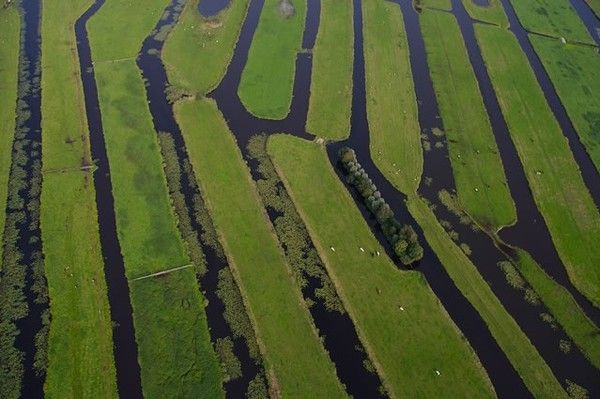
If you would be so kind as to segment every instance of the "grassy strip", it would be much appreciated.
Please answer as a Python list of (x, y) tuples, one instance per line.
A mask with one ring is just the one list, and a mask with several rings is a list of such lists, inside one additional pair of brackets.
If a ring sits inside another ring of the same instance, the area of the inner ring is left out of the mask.
[(589, 5), (592, 9), (596, 15), (596, 16), (600, 17), (600, 0), (585, 0)]
[(303, 289), (307, 287), (309, 278), (318, 280), (318, 287), (311, 293), (304, 292), (305, 299), (308, 295), (308, 300), (321, 300), (328, 311), (334, 311), (344, 314), (345, 310), (325, 267), (311, 241), (308, 233), (300, 216), (297, 212), (292, 200), (285, 189), (267, 152), (267, 135), (257, 135), (252, 138), (248, 145), (248, 152), (251, 158), (259, 162), (258, 170), (261, 176), (256, 182), (257, 189), (262, 200), (268, 210), (275, 212), (279, 215), (274, 222), (275, 230), (282, 245), (288, 262), (292, 268), (295, 278)]
[(414, 0), (415, 9), (419, 10), (425, 7), (429, 8), (433, 8), (450, 11), (452, 8), (451, 0)]
[(459, 28), (453, 15), (434, 11), (425, 11), (420, 18), (422, 31), (426, 47), (428, 62), (446, 132), (449, 154), (456, 183), (459, 199), (469, 214), (485, 227), (494, 230), (513, 223), (516, 219), (516, 210), (509, 191), (492, 129), (466, 49)]
[(596, 49), (580, 46), (564, 45), (558, 41), (530, 34), (530, 39), (545, 68), (548, 72), (559, 95), (567, 111), (596, 167), (600, 171), (600, 82), (597, 78), (597, 73), (600, 69), (600, 60)]
[(325, 353), (304, 304), (298, 288), (293, 281), (289, 267), (284, 260), (282, 251), (268, 225), (264, 211), (237, 146), (222, 117), (211, 100), (184, 101), (176, 104), (176, 115), (182, 129), (194, 171), (205, 194), (207, 204), (235, 275), (245, 299), (261, 343), (272, 389), (285, 397), (303, 396), (340, 397), (345, 395), (335, 375), (333, 365)]
[(543, 94), (526, 59), (513, 35), (503, 30), (488, 26), (476, 26), (476, 34), (512, 137), (524, 167), (535, 201), (544, 217), (558, 252), (574, 285), (596, 305), (600, 305), (600, 261), (600, 249), (594, 238), (600, 236), (600, 216), (583, 182), (577, 165), (570, 151), (567, 141), (547, 104)]
[[(0, 8), (0, 94), (0, 141), (0, 210), (0, 231), (4, 231), (5, 213), (9, 174), (11, 162), (12, 148), (16, 125), (15, 105), (17, 100), (17, 96), (20, 38), (20, 17), (17, 3), (11, 6)], [(0, 259), (4, 248), (0, 245)]]
[(352, 0), (322, 0), (321, 5), (320, 24), (315, 47), (313, 53), (313, 62), (309, 109), (306, 124), (307, 131), (319, 136), (331, 139), (343, 139), (349, 135), (352, 92), (353, 48), (353, 7)]
[(258, 25), (254, 35), (250, 49), (247, 63), (244, 69), (238, 91), (241, 100), (249, 111), (259, 117), (274, 119), (284, 118), (288, 114), (291, 104), (295, 69), (296, 55), (300, 48), (305, 24), (306, 10), (306, 2), (299, 0), (292, 1), (296, 11), (293, 16), (285, 17), (280, 10), (281, 0), (265, 0)]
[[(163, 58), (169, 73), (169, 80), (174, 86), (203, 95), (218, 85), (220, 80), (224, 74), (238, 36), (249, 2), (245, 0), (232, 1), (227, 8), (214, 17), (207, 19), (202, 17), (197, 8), (199, 0), (192, 0), (187, 2), (184, 10), (163, 48)], [(203, 73), (197, 73), (200, 65)]]
[(370, 133), (370, 150), (373, 158), (380, 170), (389, 176), (395, 176), (401, 190), (405, 192), (417, 191), (422, 171), (423, 157), (421, 149), (420, 132), (417, 115), (417, 108), (408, 50), (408, 45), (401, 11), (398, 5), (383, 1), (362, 1), (363, 17), (364, 51), (366, 74), (367, 105)]
[(83, 172), (55, 173), (50, 170), (64, 168), (76, 168), (90, 163), (88, 135), (73, 24), (91, 3), (87, 0), (53, 2), (45, 6), (42, 16), (42, 93), (43, 162), (45, 171), (42, 189), (41, 212), (42, 236), (48, 285), (51, 302), (50, 309), (52, 317), (50, 328), (48, 362), (45, 392), (49, 397), (117, 397), (117, 393), (112, 340), (112, 328), (98, 232), (95, 192), (91, 175)]
[(530, 31), (537, 32), (558, 37), (564, 37), (568, 40), (572, 40), (587, 43), (596, 44), (575, 10), (571, 5), (569, 1), (561, 0), (530, 0), (528, 1), (513, 1), (511, 2), (523, 26)]
[[(147, 106), (143, 82), (134, 60), (139, 47), (160, 16), (167, 1), (152, 0), (141, 5), (122, 0), (107, 1), (88, 26), (95, 62), (95, 69), (114, 193), (118, 231), (128, 279), (190, 263), (177, 228), (167, 189), (157, 138)], [(202, 299), (192, 269), (185, 269), (160, 278), (142, 280), (130, 283), (130, 290), (144, 394), (149, 397), (201, 396), (222, 397), (220, 369), (210, 342)], [(97, 63), (98, 60), (110, 60), (121, 57), (123, 61)]]
[(491, 23), (504, 27), (508, 27), (508, 20), (501, 4), (500, 0), (488, 0), (489, 4), (490, 5), (484, 6), (477, 5), (473, 0), (461, 0), (464, 6), (472, 18)]
[[(393, 397), (433, 397), (444, 395), (460, 397), (479, 396), (494, 396), (489, 382), (474, 355), (434, 296), (420, 273), (400, 271), (388, 257), (363, 220), (352, 199), (333, 171), (322, 146), (285, 135), (270, 138), (268, 149), (286, 186), (307, 226), (314, 242), (349, 313), (354, 321), (362, 340)], [(385, 255), (376, 256), (377, 251)], [(438, 377), (436, 370), (442, 372)]]
[(462, 293), (476, 309), (488, 326), (493, 336), (523, 380), (535, 397), (553, 398), (566, 397), (566, 393), (547, 365), (515, 321), (505, 309), (472, 263), (459, 247), (451, 242), (447, 234), (436, 219), (433, 213), (419, 197), (412, 196), (408, 202), (409, 210), (423, 229), (428, 242), (444, 265), (450, 276)]
[(585, 315), (573, 298), (562, 286), (557, 283), (543, 271), (539, 265), (533, 260), (527, 252), (518, 249), (518, 255), (516, 264), (520, 272), (524, 275), (528, 282), (542, 299), (544, 303), (549, 309), (560, 324), (575, 343), (595, 366), (600, 368), (600, 331)]
[(137, 342), (140, 350), (139, 361), (142, 372), (142, 380), (144, 396), (150, 398), (179, 397), (183, 398), (202, 397), (219, 398), (224, 396), (221, 386), (222, 380), (221, 370), (211, 343), (204, 313), (204, 301), (198, 290), (194, 270), (188, 268), (159, 277), (130, 282), (130, 290), (133, 308)]

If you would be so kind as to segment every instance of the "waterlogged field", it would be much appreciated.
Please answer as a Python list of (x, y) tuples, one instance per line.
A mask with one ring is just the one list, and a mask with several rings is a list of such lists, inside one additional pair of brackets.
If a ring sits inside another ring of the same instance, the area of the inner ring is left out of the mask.
[[(453, 15), (437, 11), (424, 11), (420, 18), (421, 28), (425, 42), (429, 67), (442, 117), (451, 162), (459, 198), (466, 211), (480, 224), (494, 230), (513, 223), (516, 218), (516, 211), (507, 185), (501, 160), (486, 110), (484, 106), (475, 75), (469, 61), (461, 33)], [(429, 151), (437, 151), (435, 147)]]
[(49, 397), (117, 397), (115, 369), (113, 357), (112, 329), (98, 229), (95, 191), (91, 172), (80, 170), (82, 166), (91, 164), (88, 131), (75, 42), (74, 22), (92, 2), (85, 0), (71, 1), (61, 0), (45, 6), (42, 18), (42, 112), (43, 179), (41, 199), (41, 223), (46, 275), (50, 297), (51, 320), (48, 348), (48, 366), (44, 393)]
[(513, 1), (511, 2), (521, 22), (527, 30), (552, 36), (565, 38), (569, 41), (577, 41), (592, 44), (596, 44), (590, 36), (585, 26), (579, 18), (575, 10), (569, 1), (557, 0), (530, 0), (528, 1)]
[[(14, 6), (0, 8), (0, 94), (0, 141), (0, 206), (2, 210), (6, 208), (7, 189), (11, 162), (12, 146), (15, 130), (15, 115), (17, 95), (20, 37), (20, 17), (18, 7)], [(5, 212), (0, 212), (0, 231), (4, 231)], [(0, 258), (4, 249), (0, 245)]]
[(352, 0), (323, 0), (321, 4), (320, 24), (315, 46), (313, 52), (313, 62), (310, 103), (306, 124), (307, 131), (318, 136), (331, 139), (345, 138), (349, 134), (350, 126), (352, 82), (353, 60), (353, 7)]
[(238, 90), (240, 98), (249, 111), (257, 116), (270, 119), (282, 119), (288, 114), (292, 98), (293, 84), (295, 72), (296, 54), (301, 50), (303, 30), (305, 25), (306, 5), (305, 1), (294, 1), (294, 12), (282, 11), (283, 3), (277, 0), (265, 0), (258, 25), (254, 34), (247, 61)]
[[(177, 228), (162, 167), (162, 160), (147, 104), (143, 81), (135, 60), (143, 39), (149, 34), (161, 15), (167, 1), (145, 2), (141, 10), (130, 2), (122, 0), (109, 0), (90, 21), (89, 31), (108, 155), (110, 163), (118, 233), (129, 283), (143, 391), (148, 396), (155, 397), (196, 396), (207, 390), (217, 396), (222, 395), (220, 372), (209, 338), (203, 299), (193, 273), (189, 269), (178, 270), (165, 277), (131, 281), (148, 274), (186, 265), (190, 263)], [(128, 40), (114, 40), (125, 36)]]
[(596, 265), (600, 264), (600, 248), (594, 241), (600, 234), (600, 216), (585, 185), (567, 142), (549, 107), (530, 67), (515, 38), (510, 33), (494, 27), (478, 25), (476, 29), (477, 38), (511, 135), (520, 157), (535, 200), (545, 220), (558, 252), (574, 285), (596, 305), (600, 304), (600, 270)]
[(299, 291), (292, 278), (291, 273), (264, 211), (238, 148), (222, 117), (212, 101), (207, 99), (176, 104), (176, 113), (183, 132), (189, 154), (213, 220), (241, 290), (245, 298), (263, 350), (272, 385), (277, 386), (283, 396), (305, 395), (309, 396), (344, 397), (344, 392), (335, 374), (334, 368), (322, 346)]
[[(494, 396), (492, 388), (478, 361), (432, 293), (427, 283), (419, 272), (400, 271), (390, 260), (363, 220), (351, 197), (333, 171), (322, 146), (287, 135), (277, 135), (269, 140), (269, 152), (299, 211), (342, 299), (360, 334), (390, 393), (393, 397), (412, 396), (433, 397), (444, 395), (467, 397), (472, 396), (489, 397)], [(439, 370), (442, 374), (438, 377), (434, 370)], [(443, 360), (438, 356), (443, 352)]]
[(597, 73), (600, 69), (600, 60), (597, 49), (575, 45), (564, 45), (559, 41), (533, 35), (530, 35), (530, 39), (546, 70), (549, 74), (567, 112), (596, 167), (600, 171), (600, 81), (597, 77)]
[(400, 190), (406, 193), (416, 191), (421, 177), (423, 160), (420, 135), (421, 131), (417, 116), (417, 106), (413, 83), (406, 35), (400, 7), (390, 2), (362, 1), (363, 19), (365, 74), (367, 111), (370, 133), (370, 152), (378, 168), (387, 176), (394, 176)]

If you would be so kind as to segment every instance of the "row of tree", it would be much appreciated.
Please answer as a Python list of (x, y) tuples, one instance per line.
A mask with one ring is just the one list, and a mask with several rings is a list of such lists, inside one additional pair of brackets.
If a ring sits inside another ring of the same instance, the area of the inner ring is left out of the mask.
[(360, 193), (367, 207), (375, 217), (382, 229), (383, 233), (401, 262), (405, 265), (410, 265), (423, 257), (423, 249), (419, 243), (417, 235), (411, 225), (403, 225), (396, 219), (393, 211), (383, 198), (373, 182), (357, 160), (355, 153), (352, 149), (345, 147), (339, 151), (339, 160), (343, 167), (346, 173), (346, 181)]

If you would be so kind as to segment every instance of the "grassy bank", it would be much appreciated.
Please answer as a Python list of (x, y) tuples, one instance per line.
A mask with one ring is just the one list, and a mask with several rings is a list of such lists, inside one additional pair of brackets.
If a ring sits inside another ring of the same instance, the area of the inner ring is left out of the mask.
[(559, 0), (532, 0), (528, 1), (511, 1), (520, 21), (527, 30), (541, 33), (557, 37), (563, 37), (569, 40), (595, 44), (588, 31), (569, 1)]
[[(493, 390), (470, 347), (461, 341), (460, 334), (438, 302), (420, 273), (398, 270), (373, 235), (361, 216), (352, 199), (331, 168), (325, 152), (321, 146), (289, 136), (273, 136), (269, 142), (269, 151), (300, 213), (342, 299), (357, 328), (362, 340), (392, 396), (397, 397), (433, 397), (445, 395), (461, 397), (478, 396), (493, 396)], [(374, 255), (377, 251), (385, 255)]]
[[(161, 16), (167, 2), (154, 0), (141, 5), (122, 0), (109, 0), (90, 21), (89, 29), (107, 150), (110, 163), (119, 239), (125, 263), (126, 275), (130, 280), (143, 275), (188, 264), (189, 260), (178, 231), (166, 184), (156, 133), (152, 124), (141, 74), (135, 63), (135, 58), (143, 40)], [(185, 268), (166, 277), (129, 282), (144, 395), (150, 397), (198, 396), (202, 391), (216, 397), (222, 396), (220, 368), (210, 343), (202, 296), (198, 288), (194, 273)]]
[(595, 14), (596, 16), (600, 17), (600, 0), (585, 0), (589, 5)]
[[(169, 72), (169, 80), (175, 87), (203, 95), (217, 86), (225, 72), (245, 16), (248, 5), (248, 0), (240, 0), (232, 1), (228, 7), (216, 16), (208, 19), (202, 17), (197, 8), (199, 0), (188, 1), (178, 23), (173, 29), (163, 48), (163, 59)], [(198, 73), (198, 68), (201, 64), (202, 73)], [(191, 52), (194, 56), (190, 57)]]
[[(21, 21), (17, 4), (0, 9), (0, 93), (3, 93), (0, 97), (0, 210), (0, 231), (4, 231), (5, 211), (6, 205), (8, 181), (11, 163), (12, 147), (15, 132), (16, 108), (18, 77)], [(0, 259), (3, 249), (0, 245)]]
[(422, 171), (423, 157), (421, 149), (420, 130), (417, 114), (417, 106), (413, 83), (407, 40), (401, 11), (399, 5), (381, 1), (362, 1), (363, 19), (364, 47), (368, 118), (370, 133), (370, 151), (373, 159), (380, 170), (387, 176), (394, 176), (402, 192), (413, 192), (418, 188)]
[(545, 220), (557, 250), (574, 285), (596, 305), (600, 304), (600, 270), (596, 265), (600, 264), (600, 249), (594, 239), (600, 235), (600, 216), (583, 181), (566, 139), (552, 113), (530, 67), (515, 38), (511, 33), (490, 26), (476, 26), (476, 34), (512, 137), (520, 157), (536, 203)]
[(600, 82), (597, 78), (597, 73), (600, 69), (600, 60), (596, 49), (588, 47), (563, 44), (559, 41), (533, 35), (530, 35), (530, 39), (546, 70), (549, 74), (556, 90), (568, 114), (596, 167), (600, 171)]
[(488, 326), (492, 335), (528, 388), (535, 397), (554, 398), (567, 398), (566, 394), (548, 366), (532, 344), (492, 291), (475, 267), (461, 249), (452, 242), (443, 228), (436, 219), (434, 214), (419, 197), (411, 196), (408, 205), (410, 212), (422, 228), (425, 234), (426, 239), (441, 261), (452, 279), (463, 294), (475, 308)]
[(428, 62), (447, 138), (448, 149), (459, 199), (467, 212), (482, 225), (494, 230), (502, 226), (512, 224), (516, 218), (516, 210), (507, 185), (501, 160), (487, 113), (485, 109), (475, 74), (470, 63), (460, 30), (453, 15), (436, 11), (426, 11), (420, 17), (421, 27), (426, 47)]
[(352, 93), (353, 51), (353, 0), (322, 0), (321, 4), (320, 23), (315, 47), (313, 53), (313, 63), (309, 109), (305, 128), (310, 132), (318, 136), (330, 139), (342, 139), (349, 136)]
[(182, 129), (192, 164), (229, 261), (244, 297), (260, 341), (272, 388), (285, 397), (303, 396), (342, 397), (345, 393), (336, 377), (334, 367), (323, 348), (290, 270), (272, 230), (241, 154), (225, 122), (213, 102), (208, 99), (176, 103), (176, 115)]
[(547, 275), (535, 261), (531, 257), (527, 252), (518, 249), (517, 254), (517, 266), (519, 270), (540, 297), (556, 319), (575, 343), (597, 368), (600, 368), (600, 330), (586, 316), (569, 292)]
[[(46, 275), (49, 289), (51, 318), (48, 353), (48, 366), (44, 392), (49, 397), (109, 398), (117, 396), (112, 337), (112, 328), (99, 238), (94, 185), (91, 173), (77, 170), (84, 164), (90, 164), (89, 139), (74, 30), (74, 22), (92, 2), (86, 0), (70, 1), (60, 0), (45, 5), (42, 17), (42, 128), (44, 133), (42, 137), (44, 171), (41, 199), (41, 221)], [(66, 168), (69, 172), (58, 172)]]
[(285, 117), (289, 112), (292, 96), (296, 57), (297, 52), (301, 50), (302, 38), (305, 24), (306, 10), (306, 3), (302, 1), (292, 1), (295, 8), (294, 16), (285, 17), (281, 14), (279, 0), (265, 0), (258, 25), (253, 37), (247, 62), (244, 69), (238, 91), (241, 100), (248, 110), (257, 116), (272, 119), (280, 119)]
[(467, 10), (471, 17), (479, 20), (498, 25), (504, 27), (508, 27), (508, 20), (501, 4), (500, 0), (488, 0), (489, 4), (490, 5), (484, 6), (477, 5), (473, 0), (462, 0), (463, 5)]

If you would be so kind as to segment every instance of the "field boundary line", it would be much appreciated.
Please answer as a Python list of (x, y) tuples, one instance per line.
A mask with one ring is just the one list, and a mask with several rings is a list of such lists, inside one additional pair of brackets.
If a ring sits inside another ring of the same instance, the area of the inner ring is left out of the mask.
[(137, 281), (149, 278), (162, 276), (177, 271), (192, 267), (194, 266), (192, 263), (184, 265), (169, 269), (138, 277), (128, 280), (131, 281)]

